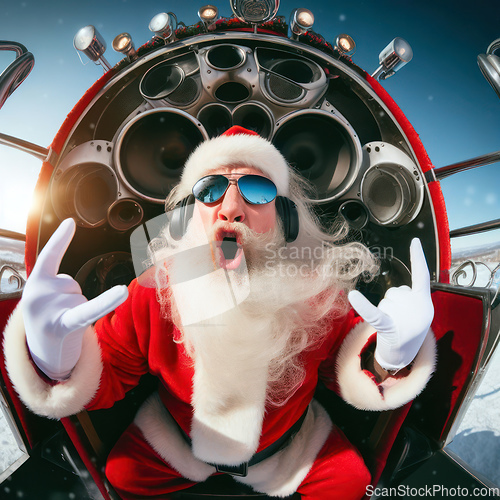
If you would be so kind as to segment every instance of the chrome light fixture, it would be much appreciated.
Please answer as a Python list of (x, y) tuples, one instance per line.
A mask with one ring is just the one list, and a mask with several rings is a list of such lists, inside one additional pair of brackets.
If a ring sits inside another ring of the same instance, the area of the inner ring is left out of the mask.
[(341, 34), (336, 37), (335, 45), (338, 51), (342, 54), (346, 56), (351, 56), (355, 53), (356, 49), (356, 44), (352, 37), (346, 34)]
[(123, 54), (127, 57), (129, 61), (133, 61), (137, 58), (137, 54), (133, 43), (131, 35), (125, 32), (116, 36), (113, 41), (112, 46), (115, 51)]
[(160, 13), (154, 16), (151, 20), (149, 24), (149, 28), (156, 36), (165, 40), (165, 43), (167, 43), (175, 41), (175, 30), (177, 27), (177, 19), (175, 15), (171, 12), (167, 13)]
[(479, 54), (477, 58), (479, 67), (483, 75), (500, 98), (500, 58), (493, 53), (500, 48), (500, 38), (492, 42), (487, 49), (486, 54)]
[(297, 39), (299, 35), (301, 35), (305, 33), (311, 29), (314, 23), (314, 17), (313, 13), (309, 10), (304, 8), (299, 8), (293, 10), (290, 17), (290, 23), (289, 23), (292, 34), (292, 38)]
[(198, 16), (203, 23), (207, 31), (211, 31), (215, 29), (215, 22), (219, 19), (219, 15), (218, 8), (214, 6), (210, 5), (206, 5), (201, 7), (198, 12)]
[(279, 6), (280, 0), (231, 0), (231, 8), (236, 17), (246, 23), (255, 24), (255, 30), (257, 25), (271, 20), (276, 16)]
[(413, 56), (413, 52), (409, 43), (400, 37), (396, 37), (383, 49), (379, 55), (379, 59), (380, 65), (372, 75), (376, 80), (384, 80), (392, 76), (409, 62), (410, 62)]
[(102, 36), (93, 25), (89, 25), (80, 29), (75, 36), (73, 42), (74, 47), (79, 51), (84, 53), (89, 59), (102, 66), (106, 70), (110, 70), (111, 66), (107, 60), (103, 56), (106, 50), (106, 44)]

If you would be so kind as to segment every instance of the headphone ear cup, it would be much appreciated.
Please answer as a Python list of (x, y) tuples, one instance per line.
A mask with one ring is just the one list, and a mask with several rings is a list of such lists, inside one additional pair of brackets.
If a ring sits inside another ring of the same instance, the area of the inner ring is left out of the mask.
[(295, 241), (299, 232), (299, 219), (297, 209), (295, 203), (288, 198), (281, 196), (276, 196), (275, 203), (277, 213), (281, 220), (283, 225), (285, 241), (288, 243)]
[(169, 228), (172, 238), (177, 241), (183, 237), (187, 230), (187, 226), (193, 215), (195, 199), (193, 194), (191, 194), (179, 202), (174, 209), (172, 215)]

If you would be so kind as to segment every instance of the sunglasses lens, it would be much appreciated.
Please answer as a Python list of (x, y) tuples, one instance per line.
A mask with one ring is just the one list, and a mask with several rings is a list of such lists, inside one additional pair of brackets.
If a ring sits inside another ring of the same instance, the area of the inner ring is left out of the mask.
[(224, 194), (229, 184), (229, 180), (225, 177), (221, 175), (215, 175), (211, 176), (208, 176), (201, 179), (193, 186), (193, 194), (197, 200), (206, 204), (213, 203), (219, 200)]
[(267, 204), (274, 200), (277, 194), (277, 189), (274, 183), (269, 179), (265, 177), (254, 175), (245, 175), (238, 180), (238, 185), (241, 193), (246, 200), (247, 201), (252, 204)]

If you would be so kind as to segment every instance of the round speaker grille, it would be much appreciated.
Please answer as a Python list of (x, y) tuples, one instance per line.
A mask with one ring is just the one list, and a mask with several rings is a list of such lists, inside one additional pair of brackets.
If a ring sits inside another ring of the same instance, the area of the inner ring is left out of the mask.
[(155, 109), (137, 116), (125, 126), (118, 138), (115, 150), (115, 162), (123, 182), (137, 195), (150, 201), (161, 203), (174, 185), (178, 183), (184, 165), (189, 155), (197, 145), (207, 137), (206, 133), (201, 124), (190, 115), (180, 110), (172, 109)]
[(266, 88), (271, 97), (281, 102), (293, 102), (301, 99), (305, 94), (305, 90), (301, 87), (277, 75), (272, 74), (268, 74), (266, 78)]
[(199, 87), (198, 82), (196, 77), (188, 77), (171, 93), (170, 93), (166, 99), (170, 103), (176, 105), (182, 106), (186, 106), (190, 104), (195, 101), (198, 96), (199, 92)]

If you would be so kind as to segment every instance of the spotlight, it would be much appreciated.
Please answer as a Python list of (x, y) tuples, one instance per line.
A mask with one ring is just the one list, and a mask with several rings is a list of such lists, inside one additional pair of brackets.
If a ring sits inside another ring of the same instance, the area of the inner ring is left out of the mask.
[(115, 51), (123, 54), (131, 61), (136, 60), (137, 56), (131, 36), (129, 33), (124, 32), (116, 36), (113, 41), (112, 46)]
[(379, 55), (380, 66), (371, 76), (377, 80), (384, 80), (392, 76), (412, 59), (413, 53), (411, 46), (404, 39), (397, 37), (385, 47)]
[(73, 42), (75, 49), (85, 54), (89, 59), (102, 66), (107, 70), (112, 69), (109, 63), (103, 56), (106, 50), (106, 44), (102, 36), (93, 25), (89, 25), (80, 29), (75, 36)]
[(151, 20), (149, 24), (149, 28), (156, 36), (164, 39), (166, 44), (167, 43), (175, 41), (175, 30), (177, 27), (177, 19), (175, 15), (171, 12), (167, 13), (160, 13), (154, 16)]
[(276, 16), (279, 6), (280, 0), (231, 0), (231, 8), (236, 17), (247, 23), (257, 25), (271, 20)]
[(209, 31), (215, 30), (215, 24), (219, 17), (218, 8), (214, 6), (210, 5), (206, 5), (200, 8), (198, 12), (198, 16), (205, 26), (206, 30)]
[(309, 10), (304, 8), (299, 8), (293, 10), (290, 17), (290, 28), (292, 32), (292, 37), (296, 39), (301, 35), (305, 33), (311, 29), (314, 23), (314, 17), (313, 13)]
[(479, 67), (483, 75), (500, 98), (500, 58), (493, 53), (500, 48), (500, 38), (493, 41), (489, 46), (485, 54), (479, 54), (477, 58)]
[(356, 44), (351, 36), (345, 34), (341, 34), (337, 36), (335, 44), (338, 51), (342, 54), (350, 57), (355, 53), (356, 49)]

